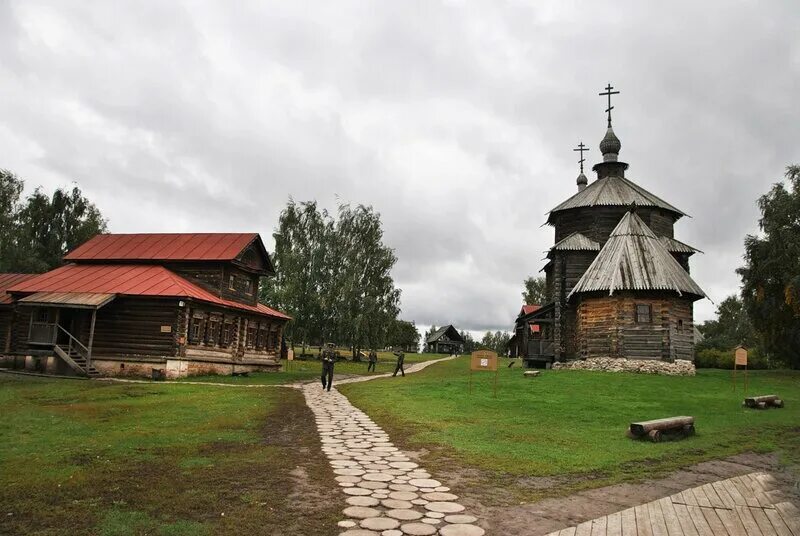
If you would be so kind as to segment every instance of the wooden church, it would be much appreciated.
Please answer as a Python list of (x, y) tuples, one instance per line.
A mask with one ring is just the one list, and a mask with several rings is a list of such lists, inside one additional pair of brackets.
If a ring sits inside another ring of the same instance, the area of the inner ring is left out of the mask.
[(608, 96), (608, 127), (600, 146), (602, 161), (592, 167), (597, 177), (591, 184), (583, 172), (583, 144), (579, 145), (581, 171), (577, 179), (577, 193), (549, 211), (547, 223), (555, 229), (554, 245), (549, 250), (544, 268), (548, 302), (537, 308), (523, 309), (517, 319), (517, 352), (529, 366), (549, 367), (552, 362), (594, 357), (610, 357), (669, 360), (694, 358), (693, 302), (706, 296), (689, 274), (689, 258), (698, 250), (675, 239), (673, 226), (685, 213), (638, 185), (625, 175), (629, 165), (619, 160), (621, 143), (611, 127), (611, 96), (618, 93), (609, 85), (601, 95)]

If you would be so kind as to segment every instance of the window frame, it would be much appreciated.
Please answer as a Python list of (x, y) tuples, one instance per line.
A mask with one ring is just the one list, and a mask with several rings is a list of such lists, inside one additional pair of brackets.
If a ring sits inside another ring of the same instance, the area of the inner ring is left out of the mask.
[[(652, 304), (646, 303), (636, 303), (634, 310), (634, 317), (635, 323), (640, 325), (653, 323), (653, 319)], [(641, 320), (640, 308), (647, 308), (647, 320)]]

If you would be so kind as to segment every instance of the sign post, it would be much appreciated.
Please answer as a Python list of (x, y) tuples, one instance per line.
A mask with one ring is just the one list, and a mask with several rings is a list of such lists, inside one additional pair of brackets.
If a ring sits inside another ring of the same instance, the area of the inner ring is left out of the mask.
[(742, 345), (735, 347), (734, 354), (733, 383), (734, 393), (736, 389), (736, 371), (738, 366), (744, 366), (744, 393), (746, 398), (748, 383), (748, 373), (747, 369), (748, 359), (748, 352)]
[(287, 372), (291, 371), (290, 370), (290, 365), (291, 363), (294, 359), (294, 353), (293, 349), (289, 348), (288, 350), (287, 348)]
[(479, 350), (471, 353), (470, 368), (470, 395), (472, 391), (472, 375), (474, 371), (492, 371), (495, 373), (493, 383), (493, 394), (496, 399), (497, 378), (498, 372), (498, 360), (496, 352), (485, 350)]

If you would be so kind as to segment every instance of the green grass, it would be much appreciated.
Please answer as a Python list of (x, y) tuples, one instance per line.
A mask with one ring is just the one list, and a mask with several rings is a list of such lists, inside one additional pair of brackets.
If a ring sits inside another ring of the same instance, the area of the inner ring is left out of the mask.
[[(274, 372), (260, 372), (250, 373), (247, 377), (222, 375), (191, 376), (177, 381), (227, 383), (247, 385), (277, 385), (316, 380), (321, 376), (321, 362), (313, 358), (313, 360), (295, 360), (291, 362), (282, 361), (282, 370)], [(375, 372), (367, 372), (367, 362), (339, 361), (335, 366), (335, 374), (348, 375), (372, 375), (390, 373), (394, 371), (396, 362), (395, 356), (388, 352), (378, 352), (378, 360)], [(415, 363), (447, 357), (443, 354), (421, 353), (407, 353), (404, 362), (406, 368)]]
[[(800, 439), (800, 372), (751, 371), (749, 394), (777, 393), (786, 401), (786, 408), (760, 411), (741, 408), (742, 390), (733, 393), (730, 371), (700, 370), (695, 378), (570, 371), (543, 371), (539, 378), (523, 378), (521, 368), (506, 369), (507, 360), (501, 360), (496, 399), (492, 393), (493, 372), (476, 372), (473, 376), (473, 393), (469, 392), (468, 358), (442, 363), (400, 380), (394, 379), (347, 385), (340, 388), (353, 403), (370, 414), (408, 449), (432, 451), (426, 463), (435, 464), (437, 454), (497, 474), (528, 476), (591, 474), (607, 483), (651, 475), (704, 460), (748, 451), (763, 452), (780, 450), (788, 461), (799, 463)], [(625, 434), (629, 422), (679, 415), (696, 416), (697, 435), (686, 440), (656, 444), (628, 439)]]
[[(240, 389), (187, 385), (122, 384), (0, 375), (0, 407), (4, 408), (0, 438), (0, 534), (199, 535), (208, 534), (271, 533), (299, 534), (318, 533), (317, 524), (333, 528), (342, 506), (333, 501), (300, 515), (297, 510), (306, 506), (292, 496), (320, 492), (336, 485), (318, 447), (313, 418), (298, 391), (287, 389)], [(323, 489), (310, 488), (290, 471), (300, 470)]]

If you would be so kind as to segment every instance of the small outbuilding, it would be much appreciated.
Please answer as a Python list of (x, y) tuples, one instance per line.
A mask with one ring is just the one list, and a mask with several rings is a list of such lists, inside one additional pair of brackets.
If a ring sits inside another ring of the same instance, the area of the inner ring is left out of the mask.
[(447, 354), (457, 354), (463, 352), (465, 341), (458, 331), (451, 324), (440, 328), (433, 332), (426, 340), (426, 348), (428, 352)]

